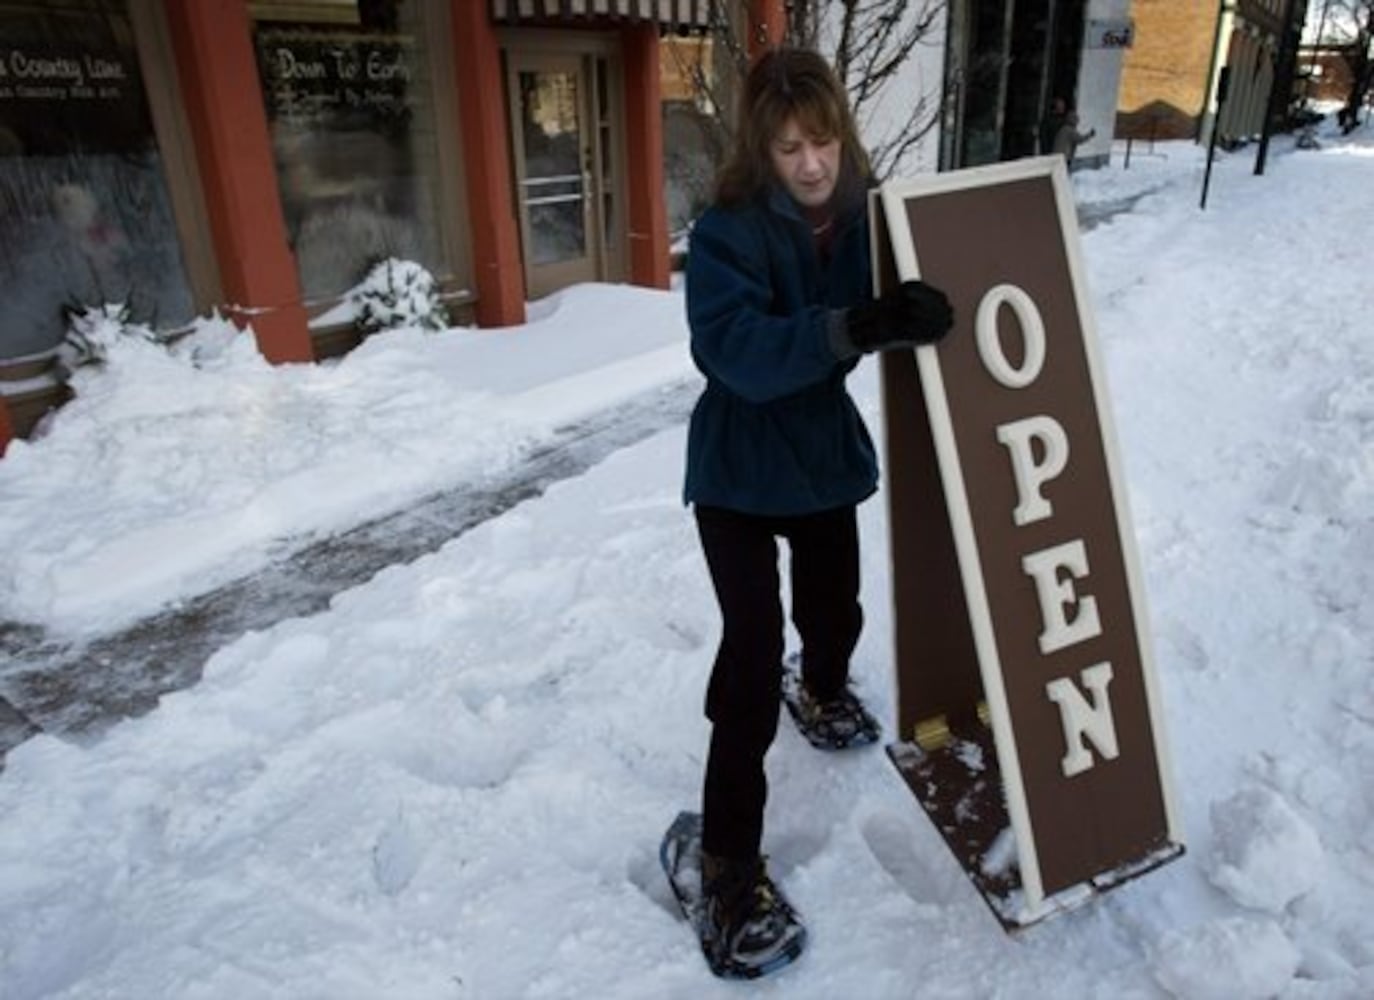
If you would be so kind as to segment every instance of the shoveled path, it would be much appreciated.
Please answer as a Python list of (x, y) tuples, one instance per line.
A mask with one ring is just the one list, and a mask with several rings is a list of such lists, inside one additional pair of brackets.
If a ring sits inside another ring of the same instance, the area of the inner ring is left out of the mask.
[(416, 560), (477, 525), (545, 492), (551, 484), (579, 475), (616, 451), (684, 421), (701, 387), (696, 380), (687, 380), (655, 391), (557, 431), (552, 439), (528, 454), (520, 466), (429, 496), (409, 507), (309, 545), (261, 571), (184, 602), (111, 635), (77, 641), (49, 634), (37, 626), (0, 622), (0, 656), (9, 661), (0, 680), (0, 768), (8, 751), (41, 731), (80, 739), (94, 737), (117, 720), (150, 712), (162, 694), (197, 683), (206, 660), (216, 650), (249, 631), (265, 629), (282, 620), (314, 614), (326, 608), (333, 596), (367, 581), (383, 568)]

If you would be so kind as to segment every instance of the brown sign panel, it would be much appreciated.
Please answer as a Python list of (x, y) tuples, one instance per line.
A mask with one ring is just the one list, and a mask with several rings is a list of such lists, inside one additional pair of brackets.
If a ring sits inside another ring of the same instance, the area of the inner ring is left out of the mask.
[(1177, 856), (1182, 850), (1169, 785), (1141, 584), (1077, 243), (1076, 221), (1062, 158), (1045, 157), (885, 186), (874, 228), (879, 284), (917, 276), (945, 290), (957, 311), (956, 332), (939, 346), (883, 358), (901, 737), (911, 745), (892, 754), (915, 789), (943, 789), (924, 803), (979, 886), (1009, 926), (1030, 922), (1082, 893), (1077, 887), (1103, 887)]

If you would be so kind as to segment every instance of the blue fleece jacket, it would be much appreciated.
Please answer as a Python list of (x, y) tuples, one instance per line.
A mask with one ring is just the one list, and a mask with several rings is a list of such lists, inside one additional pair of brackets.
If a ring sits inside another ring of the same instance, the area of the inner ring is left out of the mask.
[(741, 206), (709, 208), (693, 229), (688, 255), (686, 301), (693, 359), (708, 381), (690, 419), (684, 500), (761, 515), (799, 515), (858, 503), (877, 489), (877, 464), (872, 440), (844, 384), (857, 359), (841, 359), (832, 346), (830, 328), (839, 311), (870, 295), (868, 228), (862, 198), (838, 219), (828, 265), (820, 262), (809, 225), (793, 198), (778, 187)]

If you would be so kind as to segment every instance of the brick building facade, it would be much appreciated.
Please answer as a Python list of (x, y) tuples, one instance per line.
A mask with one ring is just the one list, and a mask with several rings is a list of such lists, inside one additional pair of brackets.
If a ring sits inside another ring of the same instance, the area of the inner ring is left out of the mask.
[(1117, 135), (1124, 138), (1151, 139), (1190, 139), (1196, 137), (1198, 125), (1206, 109), (1207, 85), (1214, 51), (1217, 16), (1216, 5), (1204, 3), (1182, 3), (1177, 0), (1134, 0), (1131, 13), (1136, 26), (1133, 48), (1126, 54), (1118, 103)]
[[(1136, 29), (1135, 45), (1126, 60), (1117, 112), (1117, 132), (1120, 137), (1144, 139), (1206, 138), (1215, 122), (1221, 141), (1241, 144), (1261, 134), (1276, 79), (1290, 78), (1279, 64), (1285, 48), (1285, 32), (1291, 33), (1287, 45), (1294, 46), (1307, 9), (1307, 0), (1224, 0), (1218, 5), (1167, 0), (1134, 0), (1132, 11)], [(1225, 104), (1218, 107), (1216, 96), (1222, 70), (1228, 70), (1229, 84)]]

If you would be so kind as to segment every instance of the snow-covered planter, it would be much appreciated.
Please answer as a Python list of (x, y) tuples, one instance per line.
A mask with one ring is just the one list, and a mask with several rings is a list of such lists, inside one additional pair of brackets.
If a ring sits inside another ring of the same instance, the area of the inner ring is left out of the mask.
[(352, 290), (350, 295), (357, 307), (355, 325), (364, 335), (405, 327), (416, 327), (429, 330), (445, 329), (450, 323), (449, 316), (439, 297), (437, 284), (432, 274), (419, 263), (388, 257), (372, 266), (361, 283)]
[(69, 378), (77, 369), (85, 367), (98, 368), (104, 366), (121, 344), (130, 340), (147, 343), (162, 344), (160, 336), (146, 325), (133, 322), (130, 310), (126, 303), (105, 303), (97, 306), (73, 306), (66, 310), (67, 330), (58, 352), (58, 361), (64, 374)]

